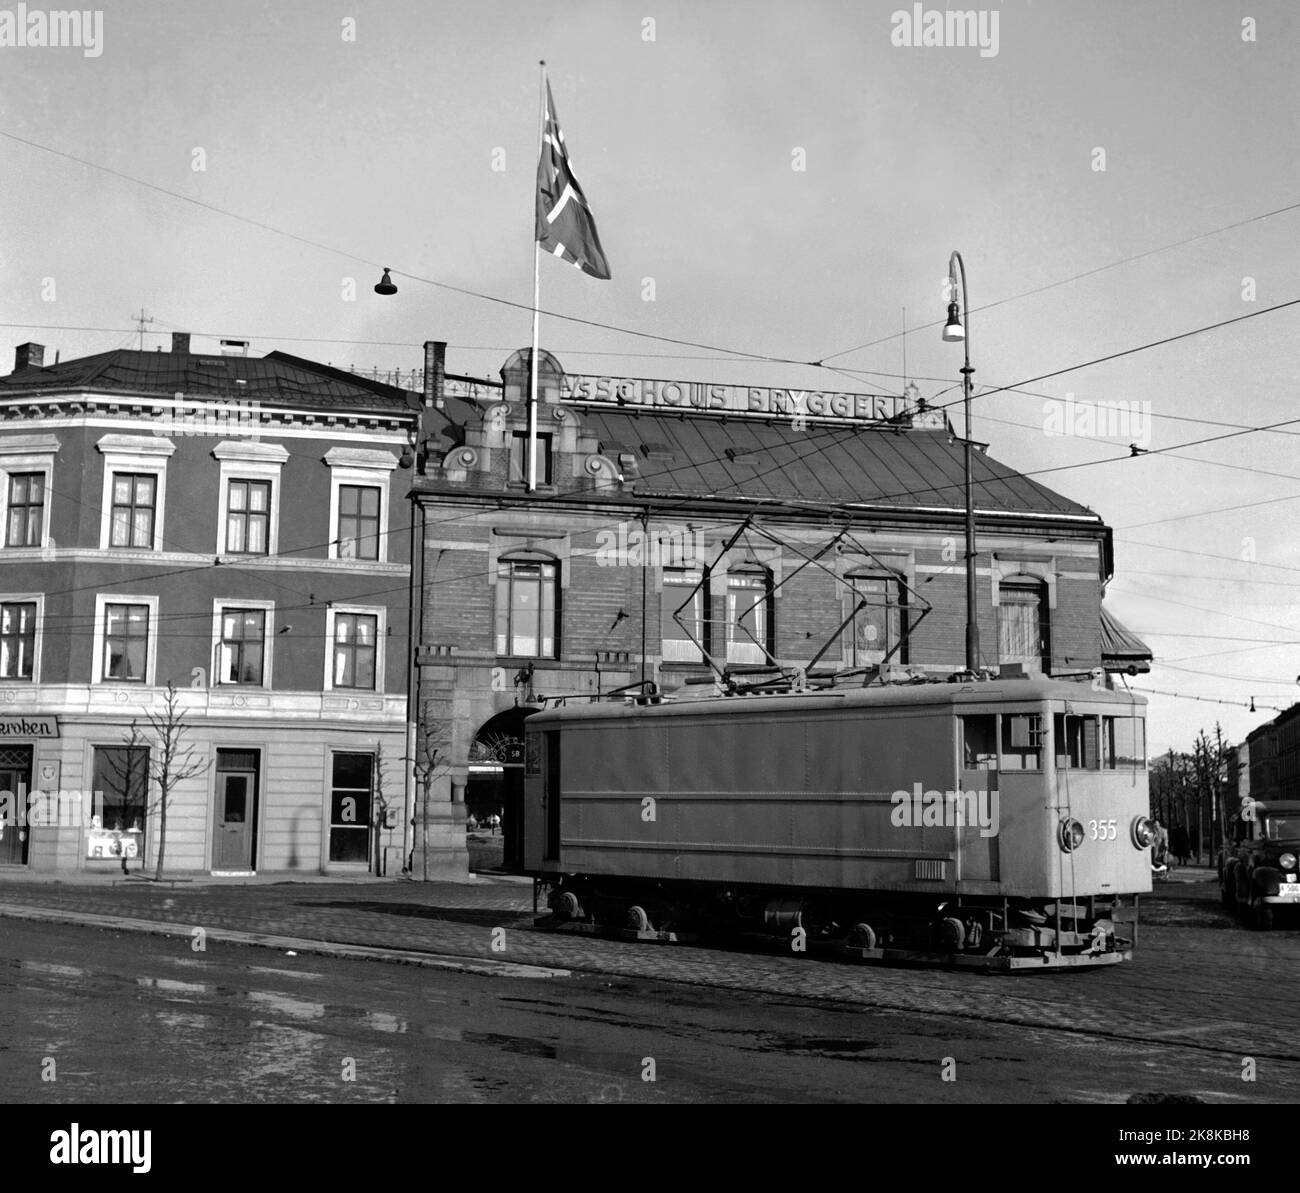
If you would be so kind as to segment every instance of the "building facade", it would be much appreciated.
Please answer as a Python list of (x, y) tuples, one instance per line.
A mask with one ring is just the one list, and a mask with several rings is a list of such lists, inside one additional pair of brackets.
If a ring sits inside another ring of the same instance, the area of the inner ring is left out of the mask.
[(46, 366), (40, 347), (25, 344), (0, 388), (0, 798), (8, 807), (0, 838), (0, 864), (46, 871), (153, 868), (163, 842), (161, 764), (167, 749), (168, 684), (181, 742), (166, 810), (165, 859), (169, 872), (400, 873), (410, 850), (408, 751), (410, 527), (408, 494), (419, 396), (280, 353), (260, 358), (190, 352), (189, 336), (176, 335), (170, 352), (117, 351)]
[[(658, 691), (759, 681), (800, 685), (838, 672), (845, 683), (945, 677), (963, 669), (965, 648), (964, 445), (941, 413), (881, 395), (807, 392), (701, 383), (567, 375), (553, 355), (539, 352), (534, 489), (529, 490), (530, 352), (506, 360), (499, 384), (445, 376), (440, 357), (429, 362), (430, 389), (412, 491), (419, 541), (413, 584), (422, 595), (417, 659), (419, 722), (442, 764), (430, 781), (439, 798), (478, 814), (501, 810), (507, 823), (507, 864), (517, 844), (509, 831), (522, 787), (522, 721), (545, 698), (594, 697), (653, 684)], [(977, 604), (982, 670), (1051, 675), (1107, 684), (1109, 672), (1145, 670), (1151, 652), (1109, 617), (1103, 646), (1102, 594), (1112, 571), (1111, 533), (1099, 515), (993, 460), (980, 446), (974, 461)]]

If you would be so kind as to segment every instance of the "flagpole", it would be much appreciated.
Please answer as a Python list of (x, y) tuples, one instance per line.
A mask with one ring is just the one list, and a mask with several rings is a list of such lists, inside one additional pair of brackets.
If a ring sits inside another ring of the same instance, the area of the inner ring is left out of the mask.
[[(537, 475), (537, 427), (539, 328), (540, 298), (540, 243), (534, 226), (534, 278), (532, 332), (531, 373), (528, 403), (528, 465), (527, 492), (536, 491)], [(545, 103), (545, 62), (540, 60), (538, 161), (541, 162), (544, 149)]]

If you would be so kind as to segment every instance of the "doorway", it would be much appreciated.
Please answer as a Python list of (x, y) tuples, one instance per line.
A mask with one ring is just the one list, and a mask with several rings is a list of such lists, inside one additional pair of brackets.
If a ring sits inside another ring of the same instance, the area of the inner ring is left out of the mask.
[(32, 768), (32, 746), (0, 748), (0, 792), (9, 793), (12, 798), (0, 801), (4, 809), (13, 813), (0, 818), (0, 865), (26, 865), (28, 858), (29, 829), (26, 820), (26, 815)]
[(229, 750), (217, 749), (214, 818), (213, 871), (250, 872), (254, 870), (258, 801), (259, 751)]

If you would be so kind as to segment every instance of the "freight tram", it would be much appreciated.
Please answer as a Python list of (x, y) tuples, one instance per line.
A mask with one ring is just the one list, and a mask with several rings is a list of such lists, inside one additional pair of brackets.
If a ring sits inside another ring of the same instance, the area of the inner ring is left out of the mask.
[(1018, 678), (676, 699), (648, 696), (544, 709), (526, 721), (524, 863), (550, 910), (549, 923), (668, 941), (723, 930), (773, 933), (803, 948), (830, 946), (853, 958), (1012, 970), (1109, 964), (1131, 957), (1139, 895), (1151, 889), (1144, 698), (1080, 683)]

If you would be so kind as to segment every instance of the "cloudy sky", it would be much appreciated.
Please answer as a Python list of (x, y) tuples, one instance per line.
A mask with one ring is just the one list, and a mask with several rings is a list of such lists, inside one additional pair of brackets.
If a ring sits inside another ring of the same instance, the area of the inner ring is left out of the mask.
[[(144, 309), (148, 348), (185, 329), (205, 351), (227, 336), (355, 367), (416, 368), (423, 339), (447, 339), (451, 370), (488, 376), (530, 335), (530, 304), (539, 59), (547, 59), (558, 114), (614, 273), (607, 283), (543, 260), (542, 308), (644, 335), (544, 317), (543, 341), (569, 370), (897, 394), (908, 372), (933, 402), (954, 399), (961, 351), (938, 337), (948, 256), (960, 249), (968, 269), (977, 385), (1002, 390), (974, 402), (974, 432), (1001, 459), (1078, 501), (1093, 507), (1116, 529), (1117, 567), (1107, 604), (1154, 647), (1160, 664), (1133, 686), (1153, 692), (1152, 748), (1183, 747), (1218, 718), (1233, 741), (1300, 696), (1300, 462), (1300, 306), (1260, 313), (1300, 297), (1296, 77), (1300, 70), (1300, 14), (1287, 0), (1134, 2), (1014, 0), (984, 11), (985, 46), (905, 45), (897, 0), (614, 2), (162, 2), (134, 0), (103, 7), (101, 52), (0, 45), (0, 353), (33, 339), (66, 357), (140, 343), (131, 316)], [(371, 291), (382, 265), (392, 266), (400, 293), (384, 300)], [(1145, 345), (1243, 316), (1254, 317), (1153, 348)], [(1092, 426), (1093, 403), (1110, 403), (1110, 426)], [(1293, 426), (1218, 437), (1295, 418)]]

